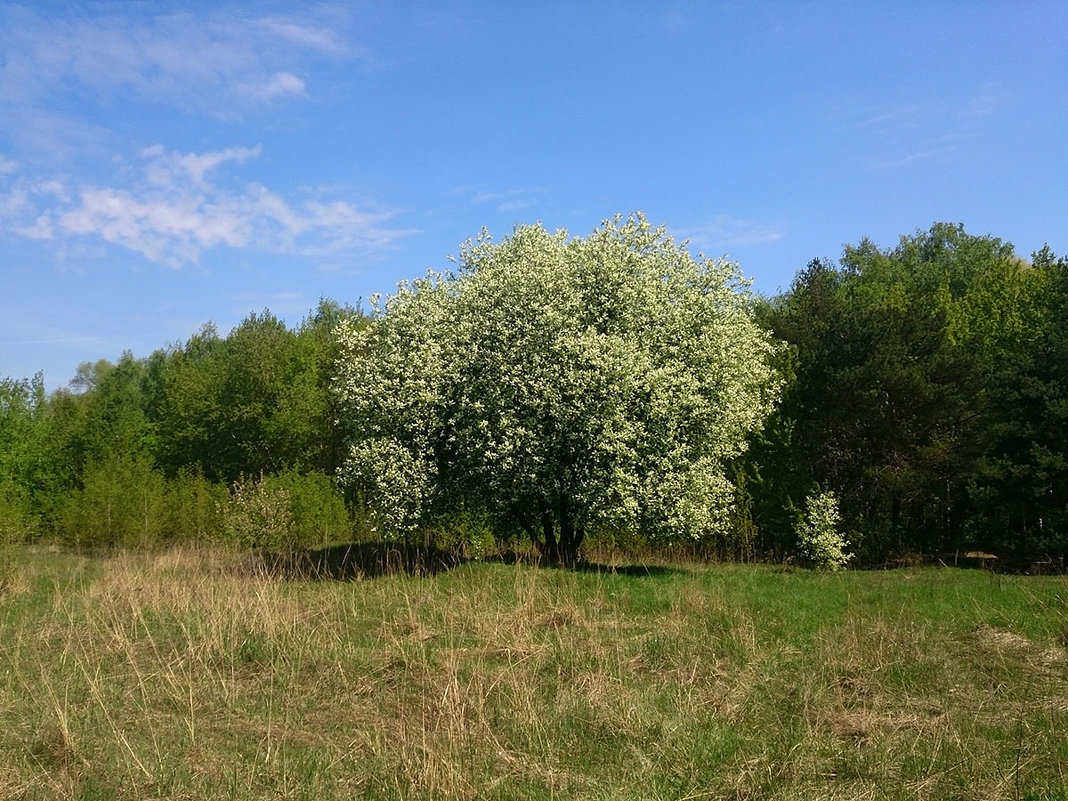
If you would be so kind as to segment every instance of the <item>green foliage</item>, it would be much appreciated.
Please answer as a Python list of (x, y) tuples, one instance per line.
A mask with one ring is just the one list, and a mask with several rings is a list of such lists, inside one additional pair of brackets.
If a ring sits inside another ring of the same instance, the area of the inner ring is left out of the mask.
[(261, 476), (258, 480), (241, 479), (232, 485), (228, 498), (219, 508), (226, 540), (237, 547), (286, 551), (301, 547), (318, 547), (350, 539), (352, 527), (343, 499), (331, 480), (320, 472), (306, 475), (293, 472), (272, 476)]
[(246, 475), (270, 475), (293, 493), (289, 540), (315, 542), (344, 535), (351, 526), (341, 500), (323, 473), (337, 466), (340, 451), (328, 378), (337, 350), (334, 328), (340, 320), (359, 316), (356, 311), (324, 299), (298, 329), (291, 331), (270, 313), (250, 315), (225, 339), (209, 323), (180, 348), (159, 351), (140, 361), (127, 352), (114, 364), (106, 360), (82, 364), (67, 389), (45, 395), (42, 379), (0, 381), (0, 526), (23, 537), (54, 536), (75, 545), (93, 547), (173, 541), (205, 541), (222, 536), (227, 483)]
[(222, 381), (221, 339), (213, 325), (208, 325), (187, 341), (184, 347), (167, 354), (161, 353), (154, 356), (152, 383), (153, 394), (149, 399), (157, 439), (154, 450), (158, 461), (170, 475), (184, 467), (197, 469), (213, 480), (223, 479), (233, 440), (222, 429), (223, 410), (218, 407)]
[(813, 567), (834, 572), (843, 569), (852, 558), (852, 554), (846, 552), (850, 543), (839, 529), (841, 520), (835, 495), (831, 492), (821, 492), (807, 496), (805, 513), (798, 517), (795, 529), (799, 550), (804, 560)]
[(334, 471), (339, 461), (340, 446), (333, 422), (336, 415), (328, 385), (337, 350), (334, 329), (342, 319), (359, 326), (359, 311), (324, 300), (298, 330), (291, 331), (271, 313), (251, 314), (223, 340), (210, 325), (179, 349), (154, 356), (150, 406), (155, 430), (154, 453), (171, 476), (183, 467), (200, 469), (210, 480), (232, 483), (244, 475), (272, 474), (288, 469)]
[[(610, 221), (584, 239), (524, 226), (499, 243), (485, 235), (462, 247), (456, 271), (403, 284), (396, 295), (375, 304), (373, 318), (325, 299), (293, 330), (269, 312), (249, 315), (224, 338), (210, 323), (184, 343), (139, 360), (131, 354), (81, 365), (68, 388), (46, 394), (42, 377), (0, 380), (0, 540), (56, 539), (91, 547), (219, 539), (297, 547), (371, 534), (421, 538), (477, 556), (496, 538), (530, 537), (550, 560), (573, 561), (583, 543), (644, 550), (679, 541), (696, 553), (736, 559), (784, 558), (797, 549), (794, 515), (815, 485), (834, 493), (859, 563), (879, 563), (900, 554), (982, 548), (1024, 569), (1035, 559), (1068, 553), (1068, 262), (1046, 247), (1023, 261), (1006, 242), (939, 222), (883, 251), (867, 240), (846, 248), (838, 264), (814, 260), (781, 298), (752, 299), (733, 264), (693, 256), (640, 217)], [(345, 496), (352, 520), (331, 481), (343, 465)]]
[(484, 511), (468, 509), (457, 509), (442, 519), (431, 522), (423, 528), (423, 532), (428, 543), (446, 552), (468, 559), (479, 561), (492, 554), (505, 538), (498, 539), (495, 535), (492, 518)]
[(16, 546), (29, 538), (34, 524), (28, 512), (28, 501), (22, 488), (9, 479), (0, 477), (0, 598), (3, 597), (9, 585), (13, 583), (18, 573), (18, 569), (15, 563)]
[(222, 513), (229, 495), (225, 485), (209, 481), (199, 470), (182, 468), (175, 477), (167, 480), (167, 538), (173, 542), (202, 543), (219, 539), (224, 527)]
[(71, 383), (72, 387), (82, 390), (81, 401), (84, 407), (83, 430), (81, 434), (87, 461), (100, 461), (115, 455), (148, 454), (149, 422), (146, 416), (142, 384), (146, 366), (127, 351), (114, 366), (103, 359), (92, 365), (82, 365), (77, 376)]
[(226, 539), (233, 545), (242, 549), (288, 549), (294, 546), (294, 525), (289, 493), (285, 487), (269, 487), (265, 477), (256, 480), (240, 479), (231, 486), (229, 499), (220, 510)]
[(353, 448), (347, 466), (348, 482), (373, 506), (382, 534), (400, 537), (458, 508), (483, 510), (500, 532), (517, 527), (528, 533), (549, 559), (572, 560), (589, 529), (635, 526), (661, 539), (713, 537), (725, 529), (733, 491), (725, 473), (726, 463), (746, 448), (746, 434), (763, 424), (777, 392), (769, 361), (775, 348), (753, 321), (750, 297), (734, 263), (694, 258), (665, 234), (637, 216), (609, 221), (586, 238), (569, 238), (565, 230), (551, 235), (540, 226), (520, 227), (498, 244), (485, 235), (462, 247), (457, 274), (433, 274), (404, 285), (384, 303), (376, 299), (371, 326), (342, 326), (337, 388)]
[(15, 481), (9, 478), (0, 477), (0, 548), (5, 544), (19, 543), (32, 539), (37, 525), (32, 513), (31, 500), (27, 491)]
[(789, 294), (764, 307), (761, 315), (775, 335), (788, 341), (793, 355), (781, 408), (754, 445), (747, 471), (754, 481), (755, 515), (762, 529), (782, 530), (782, 509), (801, 502), (807, 487), (817, 484), (836, 492), (848, 529), (862, 532), (866, 558), (873, 561), (899, 552), (948, 550), (968, 546), (1034, 549), (1038, 543), (1068, 545), (1063, 521), (1068, 481), (1056, 402), (1068, 377), (1054, 309), (1064, 306), (1053, 286), (1062, 267), (1048, 252), (1031, 266), (997, 238), (967, 235), (961, 226), (937, 224), (883, 252), (867, 241), (847, 248), (839, 267), (814, 261), (797, 278)]
[(321, 472), (301, 473), (292, 470), (267, 478), (265, 482), (268, 490), (281, 491), (288, 495), (292, 528), (291, 542), (302, 547), (321, 547), (332, 543), (345, 542), (351, 539), (353, 525), (342, 495), (333, 479)]
[(38, 375), (31, 380), (0, 379), (0, 547), (31, 538), (36, 526), (32, 511), (32, 499), (30, 489), (30, 466), (34, 443), (34, 434), (41, 411), (45, 404), (42, 376)]
[(168, 508), (165, 478), (145, 456), (117, 455), (90, 464), (85, 470), (81, 488), (69, 494), (61, 511), (58, 529), (67, 543), (79, 548), (109, 547), (118, 545), (143, 547), (159, 544), (165, 535)]

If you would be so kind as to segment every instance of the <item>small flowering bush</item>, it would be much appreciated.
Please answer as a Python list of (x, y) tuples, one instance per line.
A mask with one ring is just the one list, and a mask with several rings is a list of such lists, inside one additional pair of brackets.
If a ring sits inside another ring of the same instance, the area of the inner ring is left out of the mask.
[(804, 515), (798, 519), (796, 531), (801, 556), (812, 566), (817, 569), (836, 571), (843, 569), (853, 555), (846, 551), (849, 545), (848, 539), (838, 530), (840, 519), (837, 499), (831, 491), (808, 495)]
[(284, 548), (292, 545), (293, 523), (289, 492), (283, 488), (272, 488), (263, 476), (259, 480), (243, 479), (235, 483), (231, 489), (229, 501), (220, 509), (227, 537), (230, 542), (242, 549), (257, 548)]
[(329, 477), (321, 473), (300, 474), (291, 470), (278, 475), (262, 476), (258, 480), (242, 479), (234, 484), (226, 501), (219, 505), (218, 512), (221, 516), (227, 541), (241, 548), (285, 549), (320, 547), (350, 538), (353, 528), (342, 497)]

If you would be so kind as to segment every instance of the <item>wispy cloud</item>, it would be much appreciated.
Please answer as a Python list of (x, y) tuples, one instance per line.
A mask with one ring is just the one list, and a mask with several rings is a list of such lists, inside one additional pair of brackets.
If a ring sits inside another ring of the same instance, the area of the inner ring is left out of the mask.
[(914, 129), (918, 127), (925, 112), (924, 107), (918, 104), (913, 104), (905, 106), (889, 108), (874, 112), (864, 116), (855, 124), (857, 128), (866, 129), (891, 130)]
[(305, 21), (276, 17), (250, 21), (236, 16), (176, 14), (153, 16), (94, 16), (42, 14), (26, 6), (0, 6), (0, 27), (6, 32), (0, 39), (0, 102), (31, 107), (47, 101), (59, 87), (83, 91), (95, 97), (129, 91), (148, 101), (172, 104), (184, 109), (227, 115), (246, 111), (269, 99), (306, 94), (305, 80), (299, 75), (310, 59), (358, 56), (359, 51), (346, 45), (337, 31)]
[(102, 352), (128, 347), (129, 343), (116, 343), (98, 334), (87, 333), (87, 327), (79, 327), (78, 321), (52, 315), (42, 315), (39, 310), (8, 308), (0, 323), (0, 348), (16, 348), (42, 344), (68, 346), (81, 346), (90, 345)]
[(305, 82), (291, 73), (281, 72), (273, 76), (269, 81), (258, 93), (261, 97), (272, 98), (287, 95), (305, 95)]
[[(42, 204), (69, 201), (70, 195), (65, 183), (61, 178), (33, 181), (19, 175), (13, 175), (14, 179), (9, 187), (0, 183), (0, 233), (7, 231), (21, 237), (36, 240), (47, 240), (53, 238), (54, 232), (50, 216), (39, 209)], [(17, 173), (17, 165), (6, 173)]]
[(206, 173), (227, 162), (241, 163), (249, 159), (259, 157), (262, 150), (261, 146), (228, 148), (223, 150), (203, 153), (168, 153), (161, 143), (142, 150), (142, 156), (152, 158), (146, 170), (146, 175), (151, 183), (166, 186), (187, 179), (196, 185), (204, 185)]
[(468, 188), (459, 188), (458, 192), (469, 195), (468, 200), (471, 204), (482, 205), (491, 205), (499, 212), (509, 212), (525, 209), (537, 205), (546, 190), (542, 188), (531, 190), (516, 189), (500, 191), (472, 190)]
[(873, 165), (875, 169), (890, 169), (907, 166), (915, 163), (943, 159), (954, 153), (955, 147), (948, 145), (925, 149), (899, 157), (878, 161)]
[(349, 47), (342, 41), (336, 32), (328, 28), (300, 23), (277, 17), (270, 17), (260, 20), (259, 24), (266, 30), (289, 42), (316, 50), (326, 54), (335, 55), (343, 54), (349, 51)]
[(6, 191), (0, 184), (0, 231), (23, 237), (58, 241), (73, 237), (103, 240), (140, 254), (151, 261), (175, 267), (198, 262), (204, 252), (222, 247), (311, 256), (386, 249), (408, 232), (390, 225), (391, 213), (361, 209), (349, 201), (315, 196), (293, 201), (257, 182), (224, 181), (216, 175), (226, 165), (240, 164), (260, 156), (260, 147), (238, 147), (203, 153), (171, 153), (157, 145), (143, 151), (143, 178), (127, 186), (71, 185), (60, 179), (33, 181), (18, 177)]
[(784, 234), (781, 228), (770, 223), (757, 221), (720, 214), (707, 223), (693, 227), (676, 231), (675, 233), (705, 251), (726, 250), (741, 247), (751, 247), (769, 244), (781, 240)]
[(908, 167), (920, 163), (936, 163), (948, 161), (961, 151), (964, 141), (982, 136), (987, 128), (989, 119), (1003, 112), (1011, 106), (1010, 98), (997, 86), (992, 85), (975, 92), (970, 98), (951, 104), (918, 104), (888, 109), (874, 113), (866, 112), (854, 126), (855, 130), (863, 135), (873, 137), (873, 150), (883, 151), (877, 155), (873, 152), (869, 160), (870, 169), (884, 170)]
[(974, 120), (984, 118), (1002, 112), (1010, 106), (1010, 98), (997, 86), (990, 86), (970, 99), (961, 113), (962, 118)]

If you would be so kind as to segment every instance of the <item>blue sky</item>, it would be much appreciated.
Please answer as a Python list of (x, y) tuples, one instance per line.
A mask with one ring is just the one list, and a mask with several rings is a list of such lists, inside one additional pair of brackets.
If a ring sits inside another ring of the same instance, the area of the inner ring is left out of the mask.
[(81, 362), (149, 352), (186, 339), (210, 320), (224, 333), (250, 313), (268, 308), (294, 326), (325, 296), (348, 304), (449, 263), (448, 257), (485, 226), (498, 239), (523, 222), (584, 234), (612, 215), (639, 210), (710, 256), (730, 255), (763, 293), (773, 294), (813, 257), (838, 258), (844, 245), (868, 236), (883, 248), (936, 221), (963, 222), (969, 232), (1011, 240), (1023, 257), (1045, 244), (1068, 253), (1068, 2), (497, 2), (359, 3), (0, 3), (0, 376), (27, 377), (42, 369), (49, 388), (66, 385)]

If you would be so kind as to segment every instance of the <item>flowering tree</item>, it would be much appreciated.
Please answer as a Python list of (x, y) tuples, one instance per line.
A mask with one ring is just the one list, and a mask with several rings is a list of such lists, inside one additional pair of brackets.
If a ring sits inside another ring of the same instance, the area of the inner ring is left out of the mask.
[(476, 510), (489, 516), (500, 531), (523, 530), (550, 561), (573, 562), (586, 532), (595, 527), (636, 526), (653, 536), (699, 538), (723, 531), (732, 492), (723, 464), (744, 450), (747, 434), (762, 424), (779, 389), (768, 361), (774, 346), (751, 318), (751, 298), (735, 264), (697, 257), (638, 215), (606, 222), (585, 239), (547, 231), (539, 225), (520, 227), (498, 244), (485, 234), (462, 247), (457, 271), (403, 283), (389, 299), (372, 298), (372, 324), (343, 327), (336, 388), (352, 442), (345, 475), (368, 499), (385, 536), (400, 536), (437, 515)]

